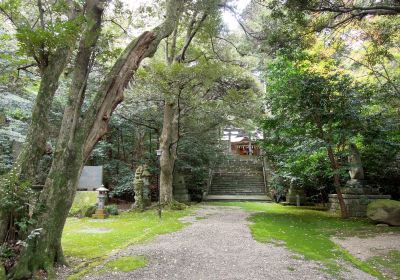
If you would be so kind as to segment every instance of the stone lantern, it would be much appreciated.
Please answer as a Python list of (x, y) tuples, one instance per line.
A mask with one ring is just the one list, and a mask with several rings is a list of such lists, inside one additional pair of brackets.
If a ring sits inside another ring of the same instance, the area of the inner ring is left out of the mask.
[(150, 206), (151, 202), (150, 186), (150, 182), (151, 172), (150, 174), (147, 164), (143, 165), (142, 179), (143, 181), (143, 202), (145, 206)]
[(91, 217), (101, 219), (105, 219), (106, 215), (104, 208), (105, 208), (105, 202), (107, 195), (108, 189), (103, 186), (95, 190), (98, 192), (98, 203), (97, 208), (95, 214)]

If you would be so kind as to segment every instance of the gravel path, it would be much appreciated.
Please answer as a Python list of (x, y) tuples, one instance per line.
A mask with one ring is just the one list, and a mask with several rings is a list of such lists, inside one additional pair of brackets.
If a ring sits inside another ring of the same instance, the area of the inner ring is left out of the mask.
[[(224, 207), (204, 206), (196, 211), (195, 215), (184, 219), (193, 223), (179, 232), (159, 236), (155, 239), (145, 244), (137, 245), (128, 248), (115, 257), (130, 255), (141, 255), (146, 257), (149, 261), (147, 266), (127, 273), (119, 272), (110, 272), (103, 274), (94, 273), (83, 279), (143, 279), (148, 280), (152, 279), (179, 280), (188, 279), (192, 280), (211, 279), (278, 279), (286, 280), (293, 279), (337, 279), (325, 274), (321, 270), (321, 265), (315, 262), (303, 259), (299, 256), (292, 253), (282, 246), (259, 243), (252, 238), (247, 221), (249, 213), (237, 207)], [(341, 277), (345, 279), (358, 279), (362, 280), (375, 279), (369, 275), (350, 267)]]
[(393, 250), (400, 251), (400, 233), (385, 233), (378, 236), (370, 237), (366, 238), (352, 237), (348, 237), (344, 239), (332, 238), (332, 240), (341, 246), (355, 256), (362, 260), (366, 260), (371, 257), (376, 256), (380, 256), (384, 255)]

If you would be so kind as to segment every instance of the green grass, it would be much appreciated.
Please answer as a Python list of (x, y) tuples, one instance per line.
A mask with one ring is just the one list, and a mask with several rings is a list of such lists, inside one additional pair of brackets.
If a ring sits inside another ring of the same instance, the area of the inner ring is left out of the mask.
[(250, 219), (253, 223), (250, 228), (254, 238), (260, 242), (271, 242), (280, 245), (284, 244), (289, 249), (294, 252), (301, 254), (307, 259), (322, 262), (327, 268), (328, 272), (335, 274), (342, 269), (337, 261), (340, 259), (345, 260), (351, 263), (356, 267), (368, 273), (381, 279), (385, 279), (383, 275), (371, 265), (356, 258), (330, 240), (330, 237), (335, 236), (341, 237), (357, 235), (366, 237), (367, 236), (395, 230), (399, 231), (399, 229), (377, 227), (369, 222), (365, 219), (342, 219), (332, 213), (325, 211), (318, 211), (305, 207), (282, 206), (277, 204), (273, 204), (248, 202), (237, 202), (233, 203), (216, 203), (216, 205), (239, 206), (249, 211), (254, 211), (261, 212), (252, 215)]
[(119, 270), (124, 272), (128, 272), (136, 269), (142, 267), (146, 266), (147, 262), (147, 261), (144, 257), (140, 256), (125, 256), (109, 262), (106, 264), (106, 268), (107, 267), (114, 270)]
[(131, 212), (123, 213), (118, 216), (112, 216), (107, 219), (102, 220), (87, 218), (80, 219), (74, 218), (68, 218), (64, 230), (62, 240), (62, 245), (66, 256), (82, 259), (83, 266), (75, 268), (76, 273), (68, 279), (79, 279), (90, 271), (95, 267), (105, 262), (110, 254), (118, 251), (130, 245), (148, 240), (158, 235), (180, 230), (186, 225), (177, 219), (189, 215), (191, 209), (186, 209), (181, 211), (164, 210), (163, 215), (160, 221), (157, 214), (154, 210), (142, 212)]

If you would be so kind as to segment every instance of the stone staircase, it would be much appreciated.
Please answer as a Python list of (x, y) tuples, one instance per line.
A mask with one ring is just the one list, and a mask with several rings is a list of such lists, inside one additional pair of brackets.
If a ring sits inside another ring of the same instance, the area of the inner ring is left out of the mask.
[(270, 199), (266, 194), (266, 190), (264, 181), (262, 161), (252, 157), (228, 156), (215, 167), (212, 178), (208, 194), (205, 200), (240, 200), (245, 201), (249, 200), (270, 201)]

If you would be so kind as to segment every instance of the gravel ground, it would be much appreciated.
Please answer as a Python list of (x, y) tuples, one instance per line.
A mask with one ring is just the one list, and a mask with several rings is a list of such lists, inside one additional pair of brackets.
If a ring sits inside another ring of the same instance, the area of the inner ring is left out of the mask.
[[(223, 207), (203, 206), (193, 216), (184, 219), (193, 223), (179, 232), (159, 236), (155, 239), (147, 243), (130, 247), (113, 257), (132, 255), (144, 255), (148, 260), (148, 266), (126, 273), (120, 272), (94, 273), (85, 277), (84, 279), (158, 279), (178, 280), (189, 279), (193, 280), (206, 279), (278, 279), (286, 280), (295, 279), (338, 279), (321, 271), (322, 266), (316, 262), (303, 260), (300, 256), (292, 253), (282, 246), (259, 243), (252, 238), (247, 221), (249, 213), (237, 207)], [(349, 267), (343, 273), (340, 278), (366, 280), (375, 278), (356, 269)]]
[(386, 233), (378, 236), (365, 238), (354, 237), (350, 237), (343, 239), (335, 238), (331, 239), (336, 243), (341, 246), (348, 251), (353, 255), (363, 260), (366, 260), (371, 257), (376, 256), (381, 256), (386, 254), (392, 250), (396, 250), (400, 251), (400, 234), (396, 233)]

